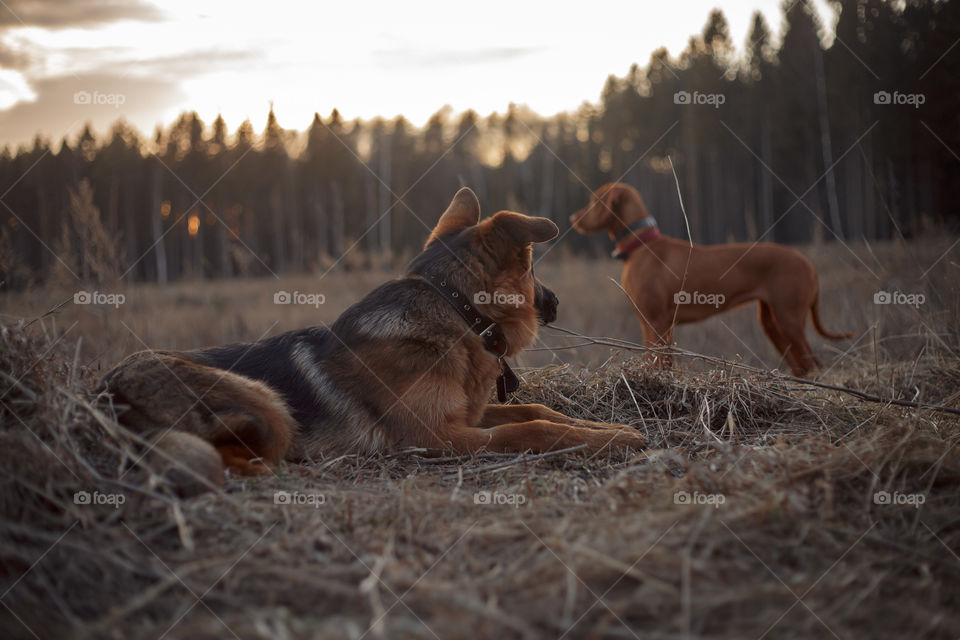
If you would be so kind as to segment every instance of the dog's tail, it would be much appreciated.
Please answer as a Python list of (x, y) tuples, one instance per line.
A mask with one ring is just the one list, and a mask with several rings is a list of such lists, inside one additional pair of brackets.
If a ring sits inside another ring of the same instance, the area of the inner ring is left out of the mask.
[(237, 374), (192, 362), (181, 354), (158, 352), (141, 352), (132, 356), (103, 378), (103, 390), (111, 394), (118, 409), (118, 421), (150, 442), (150, 451), (158, 454), (164, 467), (179, 460), (182, 467), (174, 476), (193, 475), (218, 486), (222, 484), (224, 465), (242, 474), (264, 474), (288, 452), (297, 425), (281, 395), (263, 383)]
[(832, 332), (824, 328), (820, 318), (818, 306), (819, 292), (811, 305), (810, 312), (813, 327), (818, 334), (825, 338), (833, 340), (838, 340), (854, 338), (857, 334), (853, 333)]

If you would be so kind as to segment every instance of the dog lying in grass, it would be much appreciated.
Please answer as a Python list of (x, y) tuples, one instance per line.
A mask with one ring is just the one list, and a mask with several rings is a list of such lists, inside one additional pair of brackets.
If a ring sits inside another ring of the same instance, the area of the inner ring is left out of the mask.
[(585, 444), (586, 452), (645, 446), (646, 438), (633, 427), (574, 419), (539, 404), (500, 405), (487, 402), (495, 384), (502, 398), (519, 384), (505, 360), (531, 345), (540, 324), (556, 319), (557, 297), (533, 277), (532, 244), (552, 240), (559, 231), (551, 220), (504, 211), (481, 221), (479, 201), (466, 187), (455, 196), (404, 276), (385, 283), (347, 310), (329, 327), (312, 327), (286, 333), (252, 344), (238, 344), (187, 351), (144, 351), (130, 356), (104, 377), (104, 385), (120, 407), (119, 420), (214, 482), (222, 482), (224, 464), (244, 473), (262, 473), (281, 460), (302, 460), (347, 453), (369, 454), (408, 446), (464, 454), (482, 451), (541, 452)]

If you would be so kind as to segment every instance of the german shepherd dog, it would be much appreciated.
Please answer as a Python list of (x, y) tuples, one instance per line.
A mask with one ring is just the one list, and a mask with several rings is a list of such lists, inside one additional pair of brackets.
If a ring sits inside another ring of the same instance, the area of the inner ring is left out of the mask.
[(645, 446), (645, 437), (633, 427), (574, 419), (539, 404), (487, 404), (496, 381), (505, 392), (517, 381), (504, 360), (533, 344), (539, 324), (555, 320), (558, 298), (533, 277), (532, 244), (554, 239), (559, 231), (551, 220), (503, 211), (480, 222), (480, 204), (471, 189), (460, 189), (403, 277), (384, 283), (344, 312), (331, 326), (299, 329), (251, 344), (238, 344), (187, 351), (143, 351), (130, 356), (104, 377), (103, 386), (117, 404), (120, 422), (212, 482), (222, 483), (224, 465), (242, 473), (263, 473), (280, 460), (299, 461), (349, 453), (370, 454), (405, 447), (423, 447), (432, 453), (541, 452), (585, 444), (587, 452)]

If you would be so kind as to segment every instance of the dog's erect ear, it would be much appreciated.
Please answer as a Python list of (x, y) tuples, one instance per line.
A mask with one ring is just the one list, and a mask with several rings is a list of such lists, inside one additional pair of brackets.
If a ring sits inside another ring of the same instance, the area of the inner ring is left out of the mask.
[(527, 216), (523, 214), (506, 211), (500, 211), (492, 219), (494, 228), (502, 231), (511, 239), (522, 244), (546, 242), (558, 236), (559, 230), (556, 224), (547, 218)]
[(456, 194), (447, 209), (442, 215), (424, 246), (426, 247), (439, 237), (446, 236), (477, 224), (480, 217), (480, 204), (478, 198), (470, 188), (463, 187)]

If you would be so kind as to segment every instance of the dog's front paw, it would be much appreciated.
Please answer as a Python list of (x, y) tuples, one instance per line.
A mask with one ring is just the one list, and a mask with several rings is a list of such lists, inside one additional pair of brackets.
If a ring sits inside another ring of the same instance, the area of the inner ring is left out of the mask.
[(635, 428), (625, 425), (619, 425), (609, 424), (605, 427), (611, 428), (604, 435), (610, 437), (609, 446), (614, 449), (622, 449), (627, 447), (638, 450), (646, 449), (648, 442), (647, 437)]
[(646, 448), (648, 441), (647, 437), (639, 430), (635, 427), (625, 424), (594, 422), (585, 422), (584, 426), (591, 428), (596, 433), (605, 439), (609, 439), (610, 445), (615, 448), (621, 448), (627, 446), (637, 449), (641, 449)]

